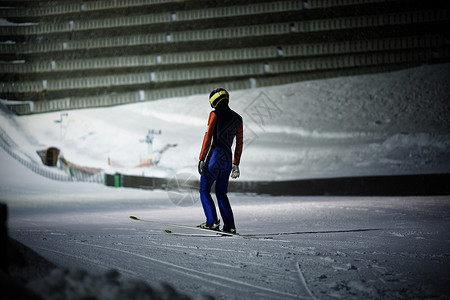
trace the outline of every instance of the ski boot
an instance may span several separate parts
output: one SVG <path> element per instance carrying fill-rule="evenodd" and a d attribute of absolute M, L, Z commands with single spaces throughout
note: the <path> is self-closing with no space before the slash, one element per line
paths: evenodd
<path fill-rule="evenodd" d="M 237 233 L 235 228 L 225 229 L 226 228 L 222 229 L 222 232 L 229 234 L 234 234 L 236 235 Z"/>
<path fill-rule="evenodd" d="M 208 225 L 207 222 L 205 222 L 197 226 L 198 228 L 207 229 L 215 231 L 220 231 L 220 227 L 219 229 L 220 224 L 220 220 L 216 221 L 215 221 L 210 225 Z"/>

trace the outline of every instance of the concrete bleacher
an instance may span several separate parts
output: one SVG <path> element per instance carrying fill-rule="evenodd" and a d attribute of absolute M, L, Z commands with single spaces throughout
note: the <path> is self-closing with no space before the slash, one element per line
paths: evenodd
<path fill-rule="evenodd" d="M 427 1 L 405 0 L 253 0 L 180 1 L 176 0 L 118 0 L 114 1 L 20 0 L 5 2 L 0 10 L 0 17 L 6 19 L 11 25 L 0 26 L 0 69 L 1 87 L 0 98 L 14 100 L 6 105 L 19 114 L 114 105 L 208 92 L 219 85 L 231 90 L 288 83 L 303 80 L 395 70 L 424 63 L 443 62 L 450 60 L 450 2 L 442 0 Z M 23 23 L 19 27 L 11 23 Z"/>

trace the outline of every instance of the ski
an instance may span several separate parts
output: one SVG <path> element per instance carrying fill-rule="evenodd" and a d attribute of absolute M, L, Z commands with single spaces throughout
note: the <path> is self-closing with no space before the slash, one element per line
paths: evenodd
<path fill-rule="evenodd" d="M 208 230 L 212 233 L 208 234 L 204 234 L 186 233 L 174 232 L 170 230 L 164 230 L 164 232 L 169 234 L 181 236 L 185 236 L 204 237 L 233 237 L 247 239 L 257 239 L 259 240 L 264 239 L 262 240 L 269 239 L 273 239 L 272 237 L 264 236 L 260 236 L 244 235 L 227 233 L 219 231 L 214 231 Z"/>
<path fill-rule="evenodd" d="M 204 235 L 211 236 L 217 236 L 238 237 L 246 239 L 272 239 L 272 237 L 262 236 L 243 235 L 239 234 L 235 234 L 219 231 L 214 231 L 209 229 L 201 228 L 194 226 L 179 224 L 173 223 L 169 223 L 157 221 L 154 220 L 142 219 L 135 216 L 130 216 L 129 218 L 133 220 L 139 221 L 167 226 L 182 228 L 188 229 L 199 230 L 204 232 L 208 232 L 210 234 L 206 234 Z M 176 235 L 184 235 L 186 234 L 182 234 L 168 230 L 167 231 L 171 231 L 170 232 L 166 232 L 164 229 L 164 232 L 168 233 Z"/>
<path fill-rule="evenodd" d="M 139 218 L 135 216 L 130 216 L 130 219 L 150 223 L 157 224 L 165 226 L 169 226 L 181 228 L 192 229 L 203 231 L 211 233 L 220 233 L 222 232 L 216 231 L 218 232 L 209 229 L 201 228 L 194 226 L 179 224 L 173 223 L 169 223 L 152 220 L 144 219 Z M 228 235 L 232 236 L 234 234 L 222 233 L 223 235 Z"/>
<path fill-rule="evenodd" d="M 167 229 L 163 231 L 165 233 L 178 236 L 183 236 L 200 237 L 223 237 L 223 235 L 220 235 L 220 232 L 208 234 L 209 233 L 188 233 L 174 232 L 171 230 L 167 230 Z"/>

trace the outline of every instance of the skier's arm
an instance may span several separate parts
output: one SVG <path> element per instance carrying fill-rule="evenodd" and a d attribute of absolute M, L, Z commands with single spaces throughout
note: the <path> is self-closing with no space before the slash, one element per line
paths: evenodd
<path fill-rule="evenodd" d="M 208 123 L 208 129 L 205 133 L 203 141 L 202 147 L 199 158 L 200 161 L 204 161 L 208 152 L 210 148 L 211 143 L 217 119 L 215 113 L 211 112 L 209 116 Z"/>
<path fill-rule="evenodd" d="M 233 164 L 238 166 L 239 165 L 243 147 L 243 123 L 241 122 L 240 126 L 236 135 L 236 144 L 234 154 L 234 159 Z"/>

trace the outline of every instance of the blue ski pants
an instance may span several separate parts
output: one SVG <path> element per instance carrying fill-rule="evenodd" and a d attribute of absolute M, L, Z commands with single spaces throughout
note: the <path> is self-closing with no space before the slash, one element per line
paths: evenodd
<path fill-rule="evenodd" d="M 232 167 L 231 152 L 221 148 L 215 148 L 207 164 L 203 169 L 200 181 L 200 195 L 201 201 L 207 220 L 207 224 L 209 225 L 218 220 L 215 204 L 211 196 L 211 187 L 215 182 L 215 192 L 221 216 L 224 223 L 223 230 L 229 230 L 235 227 L 233 214 L 229 200 L 227 196 L 228 187 L 228 183 Z"/>

